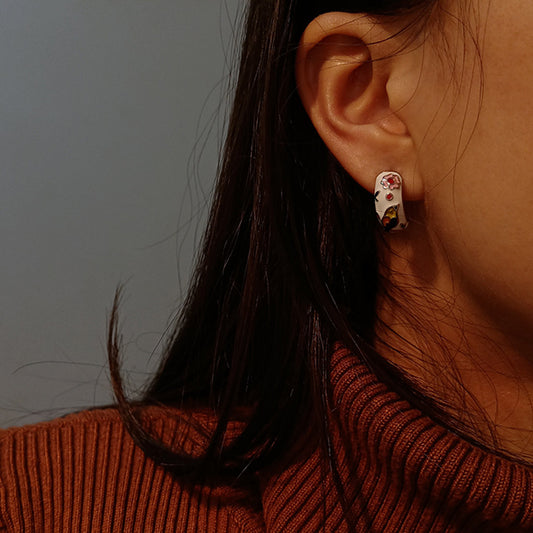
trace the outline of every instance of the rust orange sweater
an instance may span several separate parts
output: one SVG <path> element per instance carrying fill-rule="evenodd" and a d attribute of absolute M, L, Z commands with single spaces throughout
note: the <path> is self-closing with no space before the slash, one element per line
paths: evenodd
<path fill-rule="evenodd" d="M 102 409 L 76 414 L 47 423 L 0 432 L 0 531 L 32 533 L 65 532 L 247 532 L 347 532 L 331 479 L 324 469 L 318 452 L 274 475 L 258 475 L 256 487 L 224 489 L 187 488 L 149 460 L 134 445 L 114 409 Z M 341 458 L 341 474 L 347 486 L 359 532 L 450 532 L 533 531 L 533 473 L 531 469 L 499 458 L 469 444 L 440 427 L 389 390 L 348 352 L 340 350 L 334 355 L 332 379 L 341 422 L 352 436 L 350 450 L 343 450 L 335 432 L 332 436 Z M 193 428 L 158 408 L 146 408 L 146 421 L 167 442 L 179 443 L 192 453 L 203 445 L 201 437 Z"/>

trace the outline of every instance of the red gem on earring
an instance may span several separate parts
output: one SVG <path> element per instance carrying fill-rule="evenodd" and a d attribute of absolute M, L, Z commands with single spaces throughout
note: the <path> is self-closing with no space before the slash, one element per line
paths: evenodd
<path fill-rule="evenodd" d="M 395 184 L 395 180 L 394 177 L 389 177 L 387 180 L 390 185 L 394 185 Z"/>
<path fill-rule="evenodd" d="M 388 193 L 386 196 L 386 198 L 389 202 L 390 201 L 394 199 L 394 195 L 392 193 Z"/>

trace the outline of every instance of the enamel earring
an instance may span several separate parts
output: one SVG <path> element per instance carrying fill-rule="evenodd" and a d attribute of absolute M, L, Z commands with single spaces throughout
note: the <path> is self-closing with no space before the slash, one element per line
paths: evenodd
<path fill-rule="evenodd" d="M 387 171 L 379 174 L 376 179 L 374 196 L 376 212 L 379 220 L 382 226 L 386 232 L 400 230 L 406 228 L 408 224 L 403 207 L 402 194 L 403 181 L 401 175 L 393 171 Z"/>

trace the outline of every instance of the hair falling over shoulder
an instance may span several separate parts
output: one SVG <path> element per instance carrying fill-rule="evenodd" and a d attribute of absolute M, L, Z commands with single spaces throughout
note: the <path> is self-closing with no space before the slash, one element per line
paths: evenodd
<path fill-rule="evenodd" d="M 233 107 L 208 225 L 190 289 L 161 364 L 140 404 L 160 404 L 188 409 L 201 408 L 210 410 L 218 421 L 203 456 L 191 457 L 166 448 L 144 428 L 137 411 L 140 402 L 130 403 L 123 393 L 119 364 L 120 343 L 116 325 L 118 298 L 111 314 L 108 342 L 112 378 L 118 405 L 131 436 L 148 455 L 174 473 L 195 479 L 230 479 L 245 472 L 252 473 L 280 461 L 306 443 L 328 450 L 329 358 L 337 341 L 364 358 L 375 373 L 416 400 L 416 395 L 387 362 L 372 350 L 376 299 L 381 287 L 378 271 L 377 223 L 373 196 L 350 179 L 320 139 L 303 108 L 296 87 L 294 64 L 299 41 L 308 23 L 325 11 L 344 11 L 381 16 L 412 15 L 408 19 L 413 31 L 429 17 L 436 0 L 339 0 L 249 0 Z M 230 442 L 225 442 L 226 425 L 237 418 L 243 421 L 242 432 Z M 335 469 L 335 457 L 329 457 L 331 469 Z"/>

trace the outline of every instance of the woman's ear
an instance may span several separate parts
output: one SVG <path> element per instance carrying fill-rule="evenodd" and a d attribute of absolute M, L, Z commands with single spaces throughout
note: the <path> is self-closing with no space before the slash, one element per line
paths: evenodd
<path fill-rule="evenodd" d="M 412 77 L 413 65 L 416 77 L 416 66 L 407 51 L 395 53 L 394 33 L 364 15 L 330 12 L 319 16 L 311 22 L 302 36 L 296 62 L 296 79 L 301 100 L 312 122 L 328 148 L 349 174 L 368 191 L 373 191 L 375 178 L 381 171 L 394 170 L 404 177 L 404 200 L 420 200 L 424 190 L 421 177 L 418 172 L 416 147 L 409 133 L 408 117 L 402 114 L 402 107 L 410 97 L 405 77 L 399 74 L 407 73 Z"/>

